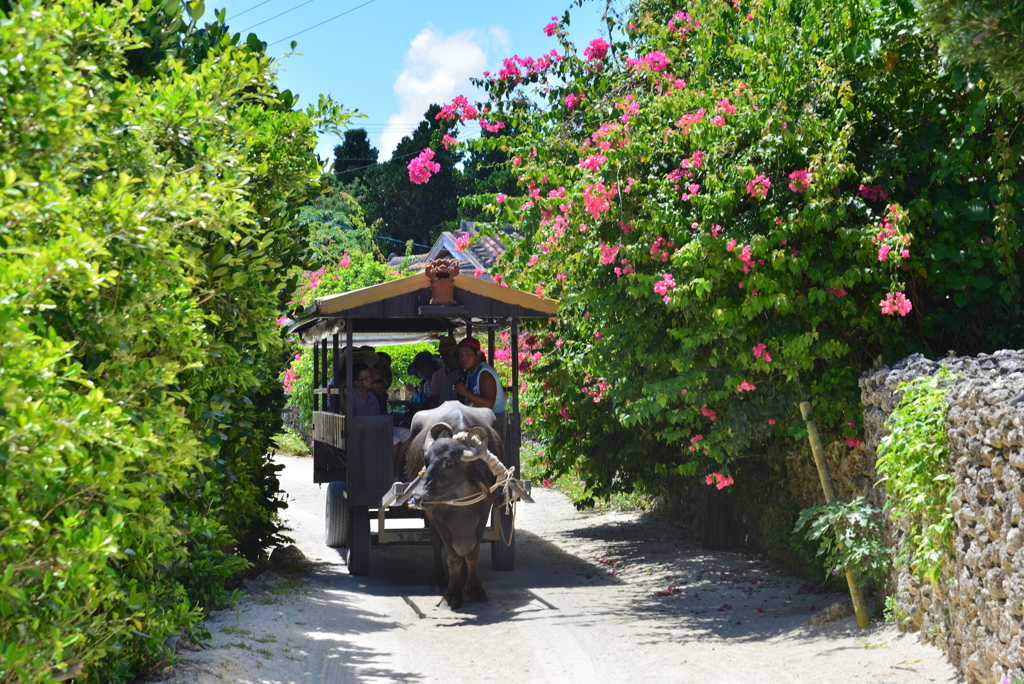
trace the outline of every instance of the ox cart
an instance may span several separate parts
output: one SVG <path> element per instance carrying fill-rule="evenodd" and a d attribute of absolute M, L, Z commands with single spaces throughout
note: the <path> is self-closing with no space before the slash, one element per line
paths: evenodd
<path fill-rule="evenodd" d="M 518 359 L 520 321 L 556 316 L 559 302 L 460 273 L 452 260 L 436 269 L 434 261 L 423 273 L 353 291 L 319 298 L 289 327 L 303 346 L 314 349 L 312 422 L 314 483 L 326 484 L 325 541 L 329 547 L 345 547 L 348 571 L 354 575 L 367 575 L 372 546 L 430 542 L 429 529 L 394 525 L 399 519 L 424 519 L 423 512 L 396 505 L 402 498 L 407 484 L 400 481 L 392 459 L 395 415 L 353 416 L 351 402 L 346 402 L 346 413 L 328 410 L 341 402 L 328 402 L 329 394 L 353 396 L 353 350 L 365 344 L 377 348 L 393 345 L 435 341 L 442 335 L 487 337 L 488 360 L 493 367 L 496 333 L 510 330 L 511 359 Z M 496 415 L 496 428 L 504 443 L 503 463 L 520 473 L 519 367 L 512 362 L 510 377 L 501 379 L 506 392 L 506 411 Z M 514 514 L 508 498 L 494 506 L 482 541 L 491 541 L 492 567 L 496 570 L 513 570 L 515 553 Z M 345 390 L 328 386 L 331 378 L 345 378 Z M 522 491 L 529 493 L 530 482 L 517 482 Z M 375 517 L 377 525 L 373 533 L 371 522 Z"/>

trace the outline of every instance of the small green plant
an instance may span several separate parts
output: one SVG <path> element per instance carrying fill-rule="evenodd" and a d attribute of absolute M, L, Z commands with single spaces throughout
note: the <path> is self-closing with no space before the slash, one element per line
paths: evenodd
<path fill-rule="evenodd" d="M 945 369 L 931 378 L 919 378 L 909 383 L 901 383 L 897 389 L 905 393 L 889 421 L 890 434 L 881 441 L 878 451 L 877 469 L 882 474 L 889 497 L 887 507 L 891 510 L 894 521 L 906 521 L 906 533 L 899 546 L 896 562 L 911 569 L 917 576 L 934 584 L 942 572 L 951 562 L 954 555 L 953 540 L 954 525 L 952 508 L 953 482 L 947 465 L 949 446 L 944 426 L 948 405 L 945 398 L 945 386 L 949 377 Z"/>
<path fill-rule="evenodd" d="M 838 499 L 823 505 L 816 505 L 802 511 L 794 528 L 794 534 L 802 533 L 806 541 L 818 543 L 817 555 L 823 558 L 832 575 L 851 571 L 856 579 L 870 578 L 883 583 L 889 572 L 890 562 L 888 549 L 880 538 L 880 511 L 866 502 L 863 496 L 850 501 Z"/>
<path fill-rule="evenodd" d="M 307 456 L 311 455 L 309 446 L 295 431 L 288 427 L 284 427 L 281 432 L 274 436 L 272 440 L 274 444 L 280 452 L 298 456 Z"/>
<path fill-rule="evenodd" d="M 273 659 L 273 655 L 271 651 L 267 649 L 257 649 L 257 653 L 262 654 L 265 658 L 269 659 Z"/>
<path fill-rule="evenodd" d="M 895 595 L 888 595 L 885 600 L 885 607 L 883 612 L 883 616 L 886 622 L 895 623 L 904 623 L 908 620 L 899 606 Z"/>

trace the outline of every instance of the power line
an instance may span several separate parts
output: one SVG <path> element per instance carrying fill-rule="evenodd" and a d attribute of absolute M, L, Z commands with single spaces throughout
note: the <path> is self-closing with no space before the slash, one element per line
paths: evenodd
<path fill-rule="evenodd" d="M 312 26 L 269 44 L 268 47 L 287 40 L 323 25 L 357 10 L 368 5 L 373 3 L 376 0 L 369 0 L 362 4 L 352 8 Z M 308 2 L 313 0 L 307 0 Z"/>
<path fill-rule="evenodd" d="M 235 15 L 233 18 L 236 18 L 248 12 L 272 1 L 273 0 L 263 0 L 263 1 Z"/>
<path fill-rule="evenodd" d="M 243 33 L 244 33 L 256 27 L 278 18 L 314 1 L 315 0 L 306 0 L 306 1 L 270 18 L 257 23 L 241 31 Z"/>

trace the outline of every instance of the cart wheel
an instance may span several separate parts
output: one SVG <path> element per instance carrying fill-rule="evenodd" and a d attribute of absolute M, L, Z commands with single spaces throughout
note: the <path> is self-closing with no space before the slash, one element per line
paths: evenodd
<path fill-rule="evenodd" d="M 510 571 L 514 569 L 515 553 L 515 543 L 512 512 L 506 513 L 502 506 L 498 514 L 500 529 L 499 539 L 491 542 L 492 569 L 498 571 Z M 505 541 L 511 541 L 507 546 Z"/>
<path fill-rule="evenodd" d="M 333 548 L 344 547 L 348 543 L 349 535 L 349 509 L 345 482 L 331 482 L 328 486 L 326 498 L 325 533 L 325 541 L 327 546 Z"/>
<path fill-rule="evenodd" d="M 364 506 L 351 506 L 349 510 L 350 514 L 349 521 L 350 525 L 346 561 L 349 573 L 356 576 L 367 575 L 369 568 L 370 538 L 370 521 L 368 507 Z"/>

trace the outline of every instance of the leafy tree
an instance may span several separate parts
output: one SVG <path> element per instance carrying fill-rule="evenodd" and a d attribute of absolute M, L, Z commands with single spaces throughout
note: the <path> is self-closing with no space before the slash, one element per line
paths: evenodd
<path fill-rule="evenodd" d="M 369 169 L 378 162 L 379 151 L 370 145 L 366 129 L 346 129 L 342 144 L 335 146 L 334 151 L 335 159 L 333 165 L 333 171 L 340 184 L 346 186 L 356 182 L 362 183 Z"/>
<path fill-rule="evenodd" d="M 919 0 L 923 21 L 930 31 L 938 40 L 942 49 L 955 61 L 971 64 L 979 63 L 988 69 L 1001 87 L 1015 92 L 1019 99 L 1024 97 L 1024 5 L 1018 2 L 1007 2 L 1003 0 L 985 0 L 968 2 L 961 0 Z"/>
<path fill-rule="evenodd" d="M 507 150 L 520 183 L 519 198 L 484 197 L 496 223 L 514 223 L 528 238 L 503 263 L 508 283 L 561 299 L 560 318 L 526 341 L 522 370 L 538 369 L 528 394 L 532 421 L 552 442 L 551 474 L 577 473 L 589 486 L 583 501 L 635 487 L 697 491 L 714 472 L 741 480 L 749 454 L 779 455 L 805 438 L 796 402 L 809 399 L 826 438 L 855 440 L 860 413 L 857 376 L 880 356 L 890 361 L 914 351 L 969 353 L 1024 342 L 1019 268 L 1023 141 L 1018 127 L 1024 108 L 1012 95 L 994 91 L 969 72 L 948 70 L 909 6 L 886 0 L 771 0 L 765 3 L 696 1 L 683 8 L 651 0 L 633 0 L 621 15 L 609 15 L 610 43 L 597 37 L 580 53 L 567 35 L 568 15 L 550 28 L 562 48 L 552 56 L 506 59 L 501 72 L 480 81 L 490 99 L 475 108 L 505 134 L 470 144 L 479 151 Z"/>
<path fill-rule="evenodd" d="M 274 319 L 287 304 L 291 284 L 280 276 L 307 256 L 297 210 L 317 189 L 316 130 L 335 130 L 348 116 L 327 99 L 300 112 L 274 84 L 274 68 L 257 39 L 243 43 L 220 27 L 196 28 L 202 3 L 190 3 L 190 20 L 171 20 L 175 3 L 66 1 L 58 3 L 11 3 L 0 26 L 0 63 L 19 63 L 19 69 L 0 69 L 0 144 L 7 153 L 0 163 L 0 285 L 0 364 L 5 378 L 0 400 L 0 681 L 50 681 L 53 671 L 79 671 L 103 681 L 122 681 L 168 657 L 167 638 L 195 628 L 204 610 L 226 599 L 225 579 L 259 560 L 281 537 L 276 471 L 266 455 L 285 400 L 277 378 L 289 352 Z M 181 33 L 160 43 L 164 53 L 139 60 L 164 30 Z"/>
<path fill-rule="evenodd" d="M 452 129 L 450 125 L 436 118 L 441 108 L 432 104 L 425 114 L 425 118 L 413 133 L 401 140 L 389 161 L 377 165 L 366 174 L 367 193 L 364 204 L 368 223 L 380 222 L 379 235 L 402 241 L 412 240 L 421 244 L 432 244 L 442 231 L 456 229 L 460 173 L 455 167 L 461 160 L 461 153 L 454 150 L 446 150 L 441 143 L 442 137 Z M 407 166 L 410 159 L 428 147 L 435 150 L 434 160 L 441 167 L 428 184 L 418 185 L 410 181 Z"/>

